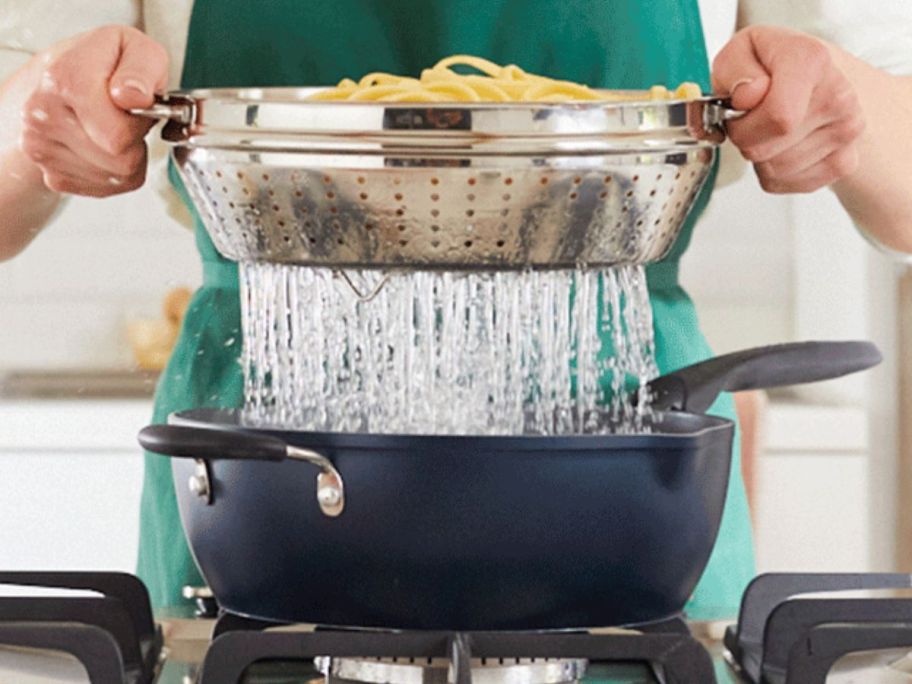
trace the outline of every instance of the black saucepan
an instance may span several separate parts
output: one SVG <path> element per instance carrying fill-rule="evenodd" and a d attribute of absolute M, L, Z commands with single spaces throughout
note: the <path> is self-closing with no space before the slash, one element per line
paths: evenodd
<path fill-rule="evenodd" d="M 262 619 L 366 627 L 466 630 L 547 629 L 644 623 L 680 612 L 706 565 L 718 531 L 729 477 L 734 423 L 704 414 L 719 392 L 788 385 L 831 378 L 873 366 L 881 359 L 876 347 L 866 342 L 810 342 L 753 349 L 711 359 L 656 379 L 650 384 L 659 410 L 651 434 L 559 436 L 426 436 L 322 433 L 244 428 L 236 412 L 200 409 L 172 415 L 168 424 L 145 427 L 138 438 L 147 450 L 174 457 L 173 472 L 183 524 L 199 567 L 223 609 Z"/>

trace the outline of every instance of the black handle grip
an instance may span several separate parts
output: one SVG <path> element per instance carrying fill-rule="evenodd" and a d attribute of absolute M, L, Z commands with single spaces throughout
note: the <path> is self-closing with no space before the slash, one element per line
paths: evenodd
<path fill-rule="evenodd" d="M 198 459 L 213 459 L 282 461 L 287 455 L 287 445 L 279 438 L 237 430 L 166 425 L 150 425 L 140 431 L 138 437 L 139 443 L 148 451 L 167 456 Z"/>
<path fill-rule="evenodd" d="M 883 359 L 876 346 L 867 341 L 840 341 L 836 342 L 808 342 L 781 344 L 750 349 L 720 356 L 678 370 L 655 379 L 648 385 L 653 398 L 653 407 L 659 410 L 679 410 L 697 413 L 705 412 L 721 392 L 768 388 L 806 383 L 835 378 L 875 366 Z"/>

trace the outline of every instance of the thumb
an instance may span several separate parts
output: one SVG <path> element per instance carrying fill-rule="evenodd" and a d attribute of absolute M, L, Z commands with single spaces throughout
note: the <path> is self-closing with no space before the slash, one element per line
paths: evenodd
<path fill-rule="evenodd" d="M 712 70 L 712 86 L 715 93 L 731 96 L 733 107 L 738 110 L 747 111 L 755 108 L 762 102 L 769 89 L 771 82 L 770 76 L 756 54 L 749 32 L 741 31 L 726 44 L 713 61 Z"/>
<path fill-rule="evenodd" d="M 168 54 L 161 45 L 139 31 L 131 31 L 123 35 L 119 61 L 109 80 L 109 93 L 115 105 L 125 110 L 132 108 L 147 107 L 153 103 L 155 93 L 163 90 L 167 82 L 168 72 Z"/>

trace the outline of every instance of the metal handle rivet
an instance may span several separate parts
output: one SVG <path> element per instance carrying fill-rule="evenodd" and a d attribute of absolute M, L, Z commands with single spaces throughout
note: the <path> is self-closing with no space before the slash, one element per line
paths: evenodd
<path fill-rule="evenodd" d="M 189 479 L 188 484 L 190 492 L 199 497 L 208 497 L 209 491 L 208 483 L 205 478 L 199 475 L 192 475 Z"/>
<path fill-rule="evenodd" d="M 338 504 L 341 498 L 340 492 L 336 488 L 330 487 L 323 487 L 318 490 L 317 498 L 320 503 L 327 506 L 334 506 Z"/>

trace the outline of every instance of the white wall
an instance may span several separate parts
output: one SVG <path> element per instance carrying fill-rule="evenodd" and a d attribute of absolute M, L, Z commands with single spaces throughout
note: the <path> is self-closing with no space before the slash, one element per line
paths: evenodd
<path fill-rule="evenodd" d="M 51 225 L 18 257 L 0 264 L 0 371 L 10 368 L 121 367 L 132 364 L 124 328 L 130 316 L 159 316 L 161 299 L 170 288 L 182 285 L 195 286 L 201 279 L 192 233 L 168 216 L 154 190 L 147 186 L 134 193 L 109 199 L 71 198 Z"/>
<path fill-rule="evenodd" d="M 791 239 L 791 207 L 788 197 L 764 194 L 751 170 L 744 168 L 726 144 L 722 177 L 741 174 L 740 178 L 717 188 L 703 217 L 696 228 L 690 248 L 681 261 L 681 281 L 696 303 L 701 324 L 715 352 L 721 353 L 772 342 L 786 341 L 792 338 L 792 314 L 794 290 Z"/>
<path fill-rule="evenodd" d="M 795 402 L 809 411 L 807 425 L 792 421 L 788 429 L 818 436 L 816 448 L 786 446 L 779 426 L 769 425 L 781 435 L 767 444 L 758 464 L 759 495 L 757 525 L 767 522 L 768 530 L 758 530 L 759 559 L 764 569 L 793 569 L 820 549 L 819 562 L 803 569 L 820 569 L 820 563 L 835 563 L 833 569 L 893 569 L 895 562 L 894 540 L 896 501 L 898 350 L 896 346 L 896 282 L 900 266 L 868 244 L 858 233 L 832 193 L 826 189 L 806 195 L 772 196 L 763 192 L 750 169 L 736 182 L 718 189 L 682 263 L 682 281 L 695 300 L 706 336 L 717 353 L 768 343 L 810 339 L 868 339 L 877 343 L 884 355 L 883 365 L 871 371 L 837 380 L 794 388 L 775 396 L 768 420 L 777 421 L 794 411 Z M 849 449 L 828 443 L 826 431 L 841 428 L 845 411 L 861 410 Z M 842 556 L 825 553 L 827 544 L 843 544 Z"/>

